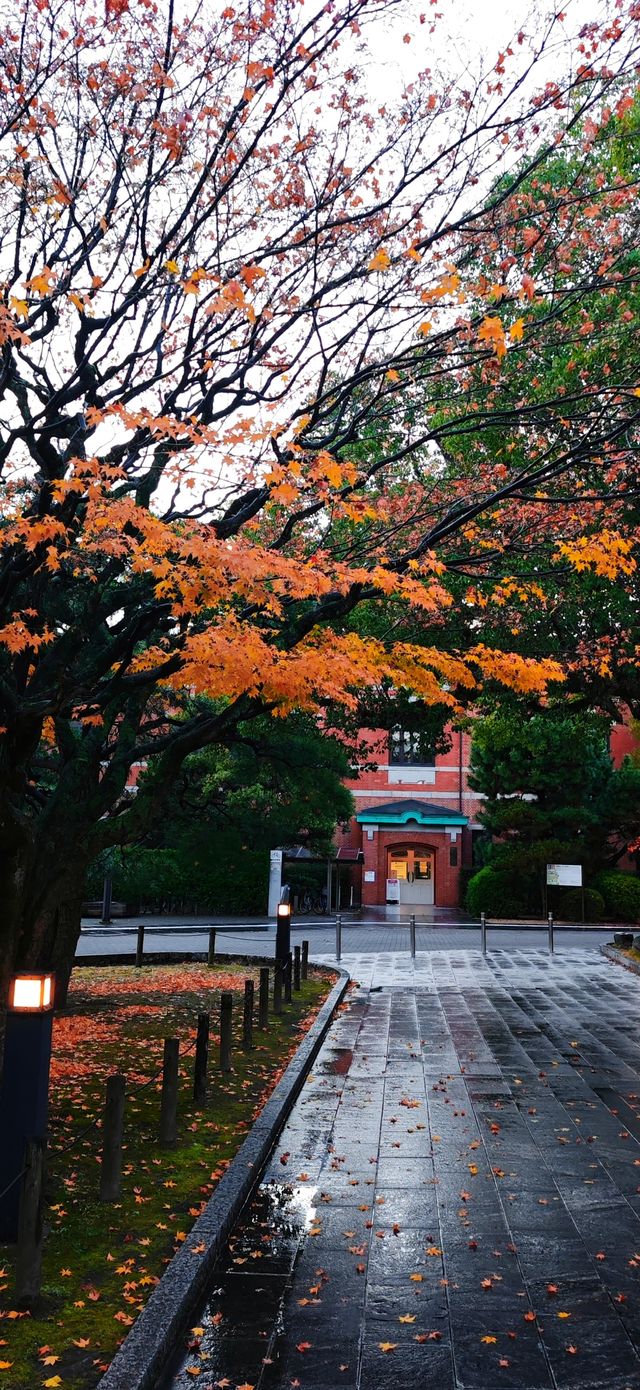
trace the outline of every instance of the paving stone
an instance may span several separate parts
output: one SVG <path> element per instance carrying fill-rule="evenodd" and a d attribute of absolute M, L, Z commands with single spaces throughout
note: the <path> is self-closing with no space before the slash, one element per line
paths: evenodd
<path fill-rule="evenodd" d="M 205 1328 L 201 1386 L 229 1376 L 233 1384 L 256 1384 L 259 1390 L 288 1390 L 294 1380 L 305 1390 L 399 1390 L 416 1384 L 452 1390 L 640 1390 L 640 979 L 615 968 L 589 950 L 561 947 L 555 957 L 514 945 L 513 951 L 433 950 L 415 958 L 373 951 L 344 957 L 362 987 L 349 1011 L 338 1018 L 266 1171 L 263 1185 L 234 1232 L 200 1322 Z M 167 1383 L 179 1390 L 192 1382 L 185 1358 Z M 278 1156 L 290 1151 L 285 1178 Z M 296 1181 L 303 1160 L 308 1181 Z"/>

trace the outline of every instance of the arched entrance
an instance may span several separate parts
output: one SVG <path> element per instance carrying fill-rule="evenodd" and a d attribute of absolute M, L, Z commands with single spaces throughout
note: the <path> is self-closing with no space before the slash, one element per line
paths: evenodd
<path fill-rule="evenodd" d="M 399 890 L 399 900 L 401 904 L 425 905 L 434 904 L 434 851 L 427 846 L 419 845 L 389 847 L 387 854 L 387 881 L 397 881 Z"/>

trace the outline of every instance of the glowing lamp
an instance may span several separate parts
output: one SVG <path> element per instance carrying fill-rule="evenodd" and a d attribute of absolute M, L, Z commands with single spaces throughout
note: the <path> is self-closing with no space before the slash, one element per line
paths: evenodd
<path fill-rule="evenodd" d="M 48 1092 L 55 988 L 54 973 L 25 973 L 11 977 L 8 995 L 2 1076 L 0 1082 L 0 1241 L 14 1242 L 17 1238 L 21 1185 L 27 1141 L 46 1138 L 48 1106 Z"/>
<path fill-rule="evenodd" d="M 41 1013 L 53 1009 L 54 985 L 54 976 L 50 974 L 34 975 L 19 975 L 12 978 L 9 989 L 8 1010 L 14 1012 L 22 1012 Z"/>
<path fill-rule="evenodd" d="M 276 934 L 275 957 L 277 961 L 283 962 L 287 960 L 290 952 L 291 905 L 289 901 L 282 901 L 277 905 L 276 926 Z"/>

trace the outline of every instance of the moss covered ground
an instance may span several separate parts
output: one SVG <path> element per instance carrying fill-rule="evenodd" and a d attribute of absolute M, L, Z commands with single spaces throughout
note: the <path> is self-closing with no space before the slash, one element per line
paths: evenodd
<path fill-rule="evenodd" d="M 15 1248 L 0 1245 L 0 1390 L 22 1387 L 93 1387 L 221 1177 L 292 1055 L 331 986 L 331 978 L 314 973 L 278 1019 L 271 1014 L 268 1032 L 254 1031 L 254 1049 L 241 1051 L 242 999 L 246 977 L 258 984 L 259 963 L 224 962 L 224 967 L 184 966 L 90 968 L 74 971 L 67 1008 L 55 1019 L 50 1096 L 50 1136 L 45 1216 L 47 1231 L 44 1252 L 42 1294 L 39 1304 L 27 1313 L 16 1306 L 13 1277 Z M 112 1205 L 98 1201 L 101 1116 L 107 1075 L 121 1071 L 127 1079 L 124 1167 L 121 1201 Z M 179 1131 L 177 1146 L 162 1150 L 157 1140 L 163 1039 L 170 1035 L 181 1039 Z M 198 1012 L 210 1011 L 212 1027 L 207 1105 L 198 1110 L 192 1102 L 193 1048 Z M 235 992 L 233 1072 L 223 1075 L 218 1068 L 217 1024 L 221 990 Z"/>

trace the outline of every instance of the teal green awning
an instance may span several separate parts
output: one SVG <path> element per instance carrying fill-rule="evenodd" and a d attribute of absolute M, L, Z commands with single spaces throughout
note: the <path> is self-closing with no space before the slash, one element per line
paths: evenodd
<path fill-rule="evenodd" d="M 407 825 L 413 823 L 424 826 L 462 827 L 468 825 L 468 817 L 458 811 L 413 799 L 399 800 L 366 808 L 357 813 L 357 821 L 362 824 L 397 825 Z"/>

